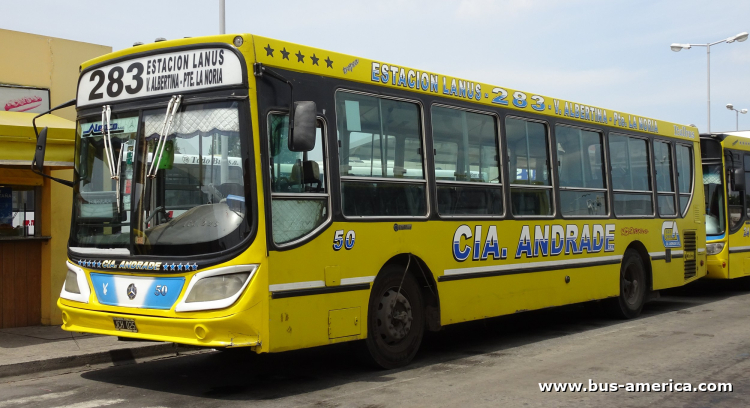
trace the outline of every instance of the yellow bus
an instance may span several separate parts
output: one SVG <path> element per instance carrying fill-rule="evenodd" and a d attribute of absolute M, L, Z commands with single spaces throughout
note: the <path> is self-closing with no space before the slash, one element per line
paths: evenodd
<path fill-rule="evenodd" d="M 701 152 L 703 167 L 703 179 L 705 199 L 708 277 L 714 279 L 732 279 L 750 276 L 750 193 L 747 189 L 750 178 L 750 131 L 741 131 L 701 135 Z M 743 280 L 746 285 L 750 284 L 750 278 Z"/>
<path fill-rule="evenodd" d="M 687 283 L 706 275 L 703 191 L 693 181 L 702 178 L 696 129 L 633 114 L 247 34 L 173 40 L 136 46 L 83 63 L 77 93 L 78 130 L 68 273 L 58 304 L 63 311 L 63 329 L 224 349 L 246 346 L 261 354 L 356 340 L 373 362 L 386 369 L 407 364 L 418 351 L 424 332 L 455 323 L 572 303 L 600 301 L 623 319 L 637 316 L 652 292 Z"/>

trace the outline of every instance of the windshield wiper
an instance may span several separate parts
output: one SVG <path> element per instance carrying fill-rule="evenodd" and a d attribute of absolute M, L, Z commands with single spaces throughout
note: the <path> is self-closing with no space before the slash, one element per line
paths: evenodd
<path fill-rule="evenodd" d="M 156 147 L 155 147 L 151 165 L 147 174 L 149 178 L 154 179 L 158 170 L 166 143 L 168 134 L 180 105 L 182 96 L 180 95 L 176 95 L 171 98 L 168 104 L 162 128 Z"/>
<path fill-rule="evenodd" d="M 117 213 L 120 214 L 120 175 L 123 150 L 122 144 L 120 147 L 119 155 L 116 166 L 114 160 L 114 150 L 112 144 L 112 139 L 110 130 L 111 126 L 111 110 L 110 105 L 104 105 L 102 113 L 102 132 L 104 143 L 105 153 L 107 157 L 108 165 L 111 178 L 116 181 L 116 199 Z"/>

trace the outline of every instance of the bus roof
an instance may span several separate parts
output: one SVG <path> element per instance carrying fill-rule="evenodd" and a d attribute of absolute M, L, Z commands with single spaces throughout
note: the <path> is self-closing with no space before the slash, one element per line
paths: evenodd
<path fill-rule="evenodd" d="M 367 59 L 249 34 L 231 34 L 215 36 L 188 38 L 141 45 L 102 56 L 82 64 L 81 69 L 116 58 L 124 57 L 132 54 L 179 46 L 186 46 L 210 43 L 232 43 L 235 37 L 241 36 L 245 42 L 238 48 L 249 60 L 273 67 L 354 81 L 470 102 L 489 107 L 500 107 L 518 111 L 539 114 L 575 122 L 609 126 L 620 129 L 624 132 L 635 131 L 697 141 L 700 135 L 696 127 L 683 125 L 576 102 L 489 84 L 412 68 L 384 61 Z"/>

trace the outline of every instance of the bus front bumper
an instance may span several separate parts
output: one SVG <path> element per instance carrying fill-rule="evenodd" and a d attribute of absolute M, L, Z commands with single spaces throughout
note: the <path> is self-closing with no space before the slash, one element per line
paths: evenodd
<path fill-rule="evenodd" d="M 62 328 L 67 331 L 81 332 L 166 342 L 170 342 L 203 347 L 244 347 L 259 348 L 261 342 L 259 336 L 251 331 L 248 326 L 241 323 L 246 320 L 236 314 L 220 318 L 202 319 L 169 318 L 86 310 L 68 306 L 63 304 L 58 300 L 57 306 L 62 310 L 63 323 Z M 117 319 L 131 320 L 134 324 L 136 332 L 117 330 L 114 323 Z"/>

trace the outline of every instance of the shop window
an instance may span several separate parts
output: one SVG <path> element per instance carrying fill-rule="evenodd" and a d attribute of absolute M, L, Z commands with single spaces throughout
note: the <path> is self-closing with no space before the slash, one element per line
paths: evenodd
<path fill-rule="evenodd" d="M 30 186 L 16 186 L 6 185 L 0 187 L 0 237 L 19 237 L 34 236 L 39 231 L 36 222 L 38 218 L 36 214 L 37 206 L 36 199 L 38 195 L 38 188 Z"/>

